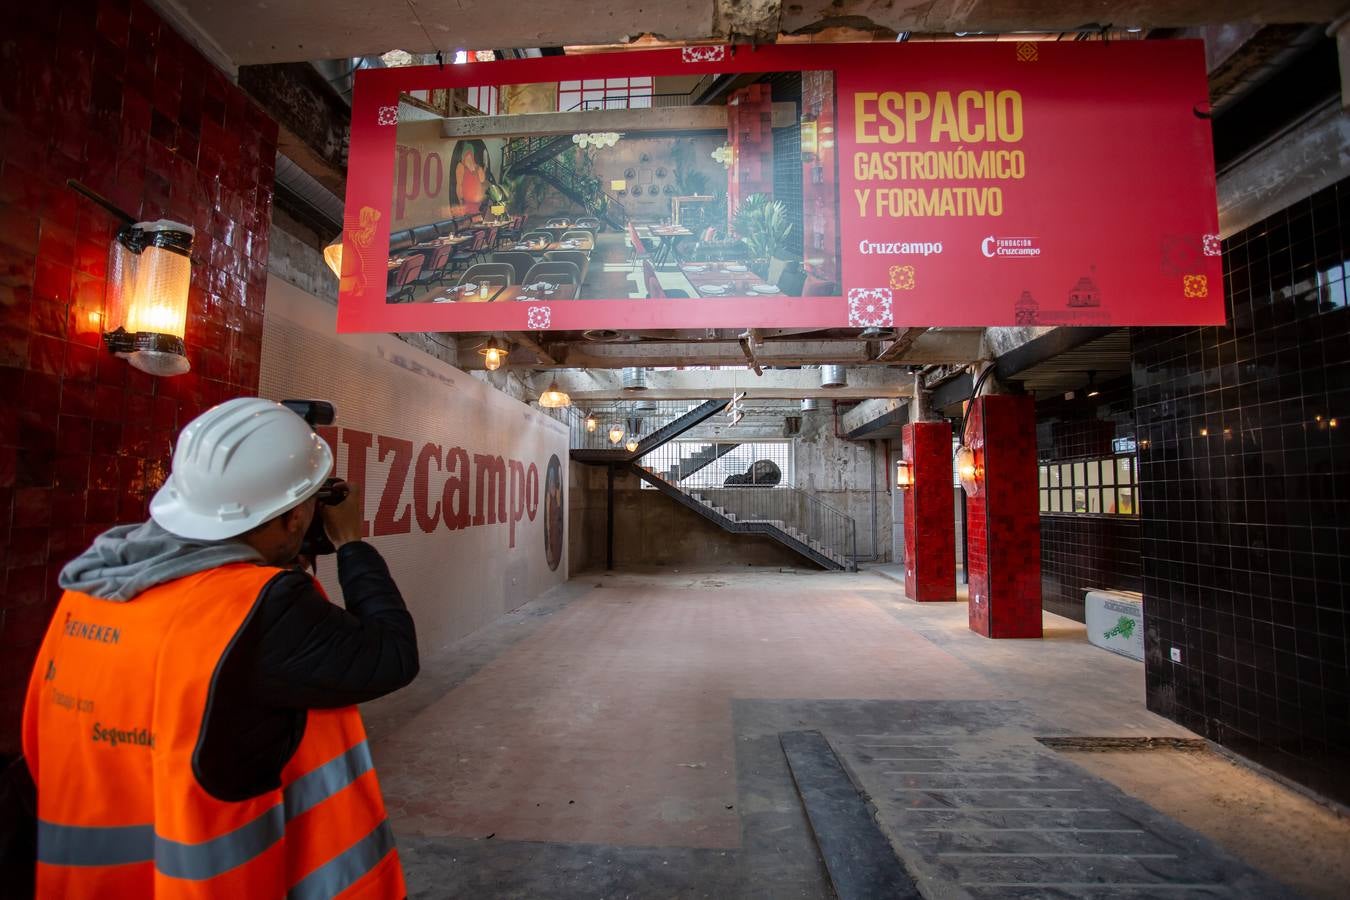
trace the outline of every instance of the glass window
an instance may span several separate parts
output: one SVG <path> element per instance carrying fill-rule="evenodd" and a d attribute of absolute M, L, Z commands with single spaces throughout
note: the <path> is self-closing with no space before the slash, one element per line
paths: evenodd
<path fill-rule="evenodd" d="M 1131 475 L 1131 461 L 1129 457 L 1121 457 L 1117 459 L 1117 476 L 1116 483 L 1122 485 L 1127 485 L 1133 482 Z"/>
<path fill-rule="evenodd" d="M 581 81 L 563 81 L 559 83 L 559 91 L 575 91 L 580 89 L 581 85 Z"/>
<path fill-rule="evenodd" d="M 1066 488 L 1060 490 L 1061 500 L 1061 507 L 1062 511 L 1067 512 L 1073 511 L 1073 494 L 1072 490 Z"/>
<path fill-rule="evenodd" d="M 1061 512 L 1060 494 L 1058 490 L 1048 492 L 1051 500 L 1051 512 Z"/>
<path fill-rule="evenodd" d="M 1039 492 L 1040 496 L 1040 512 L 1046 512 L 1050 511 L 1049 496 L 1049 490 L 1042 490 Z"/>
<path fill-rule="evenodd" d="M 1104 485 L 1113 485 L 1115 482 L 1115 466 L 1113 460 L 1104 460 L 1100 462 L 1101 474 L 1101 483 Z"/>
<path fill-rule="evenodd" d="M 1098 461 L 1094 460 L 1086 463 L 1086 485 L 1090 487 L 1094 487 L 1098 485 L 1099 481 L 1100 465 Z"/>
<path fill-rule="evenodd" d="M 1118 492 L 1118 512 L 1123 515 L 1133 515 L 1135 512 L 1133 498 L 1133 488 L 1121 487 Z"/>
<path fill-rule="evenodd" d="M 1073 486 L 1081 486 L 1086 484 L 1085 475 L 1085 471 L 1086 467 L 1085 463 L 1079 462 L 1073 464 Z"/>
<path fill-rule="evenodd" d="M 1049 481 L 1048 466 L 1042 465 L 1038 467 L 1039 473 L 1039 487 L 1044 488 L 1048 487 Z"/>
<path fill-rule="evenodd" d="M 1060 485 L 1060 467 L 1056 464 L 1048 467 L 1050 479 L 1050 486 L 1057 489 Z"/>
<path fill-rule="evenodd" d="M 1099 514 L 1103 512 L 1102 503 L 1102 494 L 1101 489 L 1093 488 L 1088 490 L 1088 505 L 1087 512 L 1090 514 Z"/>
<path fill-rule="evenodd" d="M 1077 513 L 1088 513 L 1087 496 L 1087 489 L 1079 488 L 1074 490 L 1074 501 L 1073 511 Z"/>

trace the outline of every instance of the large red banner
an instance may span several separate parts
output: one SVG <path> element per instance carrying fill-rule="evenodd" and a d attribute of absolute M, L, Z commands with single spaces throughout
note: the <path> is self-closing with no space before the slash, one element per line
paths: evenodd
<path fill-rule="evenodd" d="M 985 326 L 1022 324 L 1159 325 L 1218 324 L 1224 319 L 1214 171 L 1202 45 L 1192 41 L 1001 42 L 704 47 L 360 71 L 354 94 L 339 321 L 340 331 L 497 331 L 735 327 Z M 553 86 L 557 97 L 584 86 L 783 72 L 804 74 L 796 111 L 755 83 L 728 96 L 727 127 L 682 137 L 706 167 L 703 139 L 723 142 L 711 189 L 716 214 L 694 227 L 666 226 L 668 200 L 632 182 L 666 170 L 659 159 L 602 181 L 606 214 L 623 210 L 624 224 L 601 222 L 610 257 L 558 233 L 538 259 L 580 249 L 593 260 L 584 286 L 557 292 L 517 284 L 505 290 L 456 290 L 454 277 L 419 281 L 405 262 L 420 251 L 425 267 L 442 261 L 445 242 L 467 241 L 479 218 L 508 223 L 505 194 L 473 194 L 532 146 L 522 130 L 509 149 L 460 138 L 461 148 L 443 156 L 417 150 L 408 134 L 442 126 L 400 121 L 400 93 L 471 87 Z M 757 243 L 737 214 L 750 191 L 797 212 L 790 245 Z M 472 261 L 491 261 L 494 251 L 535 251 L 502 230 Z M 663 139 L 636 129 L 621 136 L 620 148 Z M 590 172 L 606 164 L 604 143 L 584 161 Z M 797 282 L 775 273 L 780 256 L 801 273 Z M 650 252 L 671 245 L 655 264 L 629 246 Z M 419 190 L 442 206 L 417 208 Z M 783 181 L 784 170 L 801 172 L 796 187 Z M 741 256 L 714 252 L 734 243 Z"/>

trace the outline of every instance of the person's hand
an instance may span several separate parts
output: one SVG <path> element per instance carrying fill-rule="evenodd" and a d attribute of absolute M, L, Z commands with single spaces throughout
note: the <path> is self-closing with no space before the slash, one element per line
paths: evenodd
<path fill-rule="evenodd" d="M 325 532 L 336 548 L 341 548 L 345 543 L 362 540 L 364 506 L 361 485 L 350 482 L 339 482 L 334 488 L 335 492 L 344 488 L 348 495 L 337 505 L 320 504 L 319 511 L 323 518 Z"/>

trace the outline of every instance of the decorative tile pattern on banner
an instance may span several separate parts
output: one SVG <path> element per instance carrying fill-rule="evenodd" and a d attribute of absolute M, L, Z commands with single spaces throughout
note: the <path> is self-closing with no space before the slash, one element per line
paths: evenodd
<path fill-rule="evenodd" d="M 852 288 L 848 290 L 849 327 L 886 327 L 895 325 L 892 306 L 893 296 L 889 288 Z"/>
<path fill-rule="evenodd" d="M 395 104 L 394 106 L 380 106 L 378 112 L 378 124 L 381 126 L 394 126 L 398 124 L 398 108 Z"/>
<path fill-rule="evenodd" d="M 896 265 L 889 268 L 889 282 L 892 290 L 913 290 L 916 284 L 915 273 L 915 267 L 911 265 Z"/>
<path fill-rule="evenodd" d="M 1202 239 L 1203 247 L 1204 256 L 1221 256 L 1222 250 L 1222 240 L 1220 235 L 1215 232 L 1210 234 L 1205 234 Z"/>
<path fill-rule="evenodd" d="M 682 48 L 682 61 L 688 63 L 713 62 L 720 62 L 724 60 L 726 55 L 726 48 L 723 44 L 716 46 L 708 46 L 686 47 Z"/>
<path fill-rule="evenodd" d="M 527 328 L 534 330 L 541 330 L 549 328 L 551 323 L 551 308 L 547 306 L 532 306 L 527 308 Z"/>
<path fill-rule="evenodd" d="M 1020 62 L 1034 62 L 1038 61 L 1038 48 L 1036 42 L 1018 42 L 1016 49 L 1016 59 Z"/>
<path fill-rule="evenodd" d="M 1208 278 L 1204 275 L 1185 275 L 1183 278 L 1183 293 L 1186 298 L 1204 298 L 1208 296 Z"/>

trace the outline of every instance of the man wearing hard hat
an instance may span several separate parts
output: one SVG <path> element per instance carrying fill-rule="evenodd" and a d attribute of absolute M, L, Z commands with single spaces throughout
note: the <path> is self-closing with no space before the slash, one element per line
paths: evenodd
<path fill-rule="evenodd" d="M 319 508 L 336 552 L 346 610 L 328 602 L 316 581 L 292 565 L 333 464 L 332 452 L 299 415 L 275 402 L 246 397 L 220 404 L 189 423 L 179 436 L 169 478 L 150 504 L 151 521 L 106 532 L 59 575 L 64 593 L 35 663 L 24 714 L 23 749 L 38 791 L 37 892 L 39 897 L 403 897 L 406 891 L 357 704 L 408 685 L 419 669 L 414 626 L 386 565 L 374 548 L 361 541 L 362 507 L 358 488 L 344 503 Z"/>

